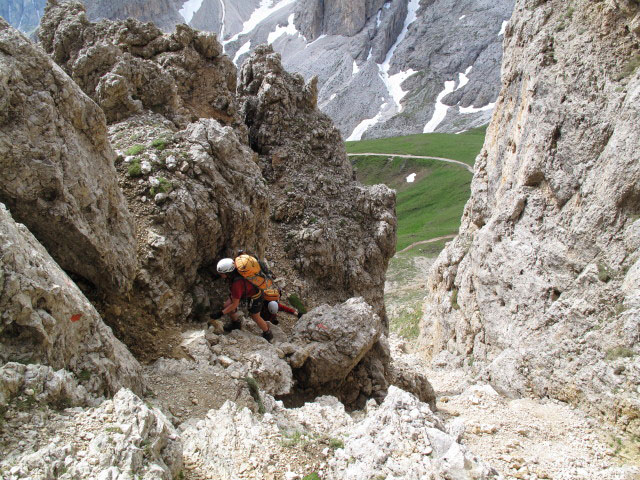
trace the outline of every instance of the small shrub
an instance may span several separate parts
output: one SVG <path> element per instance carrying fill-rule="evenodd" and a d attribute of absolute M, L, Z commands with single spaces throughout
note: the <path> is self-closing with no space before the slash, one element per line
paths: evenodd
<path fill-rule="evenodd" d="M 85 369 L 83 370 L 77 374 L 77 378 L 82 382 L 87 381 L 89 380 L 91 376 L 91 372 L 88 370 Z"/>
<path fill-rule="evenodd" d="M 108 427 L 104 430 L 108 433 L 115 433 L 122 434 L 123 432 L 120 427 Z"/>
<path fill-rule="evenodd" d="M 159 183 L 156 187 L 152 187 L 150 192 L 151 196 L 154 196 L 159 193 L 167 193 L 171 191 L 173 187 L 170 181 L 169 181 L 163 177 L 158 178 Z"/>
<path fill-rule="evenodd" d="M 618 76 L 617 80 L 620 80 L 624 78 L 632 75 L 640 65 L 640 54 L 636 54 L 628 61 Z"/>
<path fill-rule="evenodd" d="M 265 407 L 260 394 L 258 383 L 253 377 L 249 376 L 245 378 L 245 382 L 246 380 L 251 395 L 258 407 L 258 412 L 263 415 L 266 411 Z"/>
<path fill-rule="evenodd" d="M 288 298 L 290 304 L 299 312 L 305 315 L 308 311 L 300 297 L 295 294 L 291 294 Z"/>
<path fill-rule="evenodd" d="M 451 299 L 451 307 L 456 310 L 459 310 L 460 308 L 459 304 L 457 303 L 458 289 L 456 288 L 454 288 L 452 292 Z"/>
<path fill-rule="evenodd" d="M 334 450 L 340 448 L 344 448 L 344 444 L 343 440 L 335 438 L 330 438 L 329 441 L 329 447 Z"/>
<path fill-rule="evenodd" d="M 141 153 L 145 150 L 145 146 L 141 145 L 138 144 L 133 146 L 126 150 L 125 155 L 128 156 L 133 156 L 137 155 Z"/>
<path fill-rule="evenodd" d="M 321 480 L 321 479 L 318 474 L 315 472 L 305 476 L 302 480 Z"/>
<path fill-rule="evenodd" d="M 574 7 L 569 7 L 566 12 L 565 16 L 567 17 L 565 18 L 571 19 L 574 13 Z"/>
<path fill-rule="evenodd" d="M 167 144 L 167 140 L 163 138 L 158 138 L 160 139 L 156 139 L 151 142 L 151 146 L 156 149 L 161 151 L 165 149 L 166 149 Z"/>
<path fill-rule="evenodd" d="M 620 358 L 629 358 L 635 356 L 635 352 L 627 347 L 619 346 L 608 350 L 606 354 L 606 360 L 614 360 Z"/>
<path fill-rule="evenodd" d="M 130 164 L 128 168 L 128 175 L 133 178 L 141 177 L 142 175 L 141 164 L 139 159 L 134 159 Z"/>
<path fill-rule="evenodd" d="M 305 444 L 306 442 L 303 432 L 297 431 L 291 432 L 285 432 L 283 435 L 283 439 L 281 443 L 283 447 L 293 447 L 299 445 Z"/>
<path fill-rule="evenodd" d="M 605 283 L 610 281 L 612 277 L 610 271 L 605 264 L 601 263 L 598 263 L 598 278 L 600 281 Z"/>

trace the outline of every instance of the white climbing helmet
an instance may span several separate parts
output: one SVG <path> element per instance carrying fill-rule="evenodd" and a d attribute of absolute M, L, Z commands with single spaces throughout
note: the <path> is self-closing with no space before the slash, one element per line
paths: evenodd
<path fill-rule="evenodd" d="M 217 272 L 220 273 L 229 273 L 234 271 L 235 269 L 235 264 L 232 258 L 223 258 L 218 262 L 217 267 Z"/>
<path fill-rule="evenodd" d="M 278 303 L 279 302 L 274 301 L 270 301 L 268 304 L 268 311 L 272 314 L 277 314 L 279 310 Z"/>

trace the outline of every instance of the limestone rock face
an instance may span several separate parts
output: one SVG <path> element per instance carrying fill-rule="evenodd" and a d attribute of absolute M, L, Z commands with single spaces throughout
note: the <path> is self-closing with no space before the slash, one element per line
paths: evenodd
<path fill-rule="evenodd" d="M 301 285 L 304 295 L 322 303 L 342 301 L 355 296 L 363 296 L 385 323 L 383 300 L 384 278 L 389 259 L 395 252 L 395 192 L 384 186 L 365 187 L 352 180 L 353 173 L 339 133 L 329 118 L 316 109 L 317 93 L 315 80 L 305 84 L 301 76 L 288 74 L 282 67 L 279 56 L 268 45 L 257 48 L 255 55 L 243 65 L 239 92 L 243 115 L 248 126 L 251 146 L 260 154 L 264 173 L 270 185 L 273 227 L 272 235 L 280 248 L 271 255 L 294 267 L 307 284 Z"/>
<path fill-rule="evenodd" d="M 100 395 L 113 394 L 123 387 L 142 392 L 141 367 L 129 352 L 114 336 L 93 307 L 78 288 L 23 225 L 15 223 L 6 208 L 0 204 L 0 316 L 3 334 L 0 338 L 0 361 L 4 363 L 14 361 L 45 364 L 57 369 L 67 369 L 83 379 L 83 386 L 92 393 Z"/>
<path fill-rule="evenodd" d="M 330 382 L 341 382 L 364 357 L 378 340 L 383 329 L 381 320 L 365 302 L 362 298 L 353 298 L 340 305 L 333 307 L 325 305 L 316 308 L 301 318 L 295 325 L 291 342 L 302 347 L 291 357 L 290 363 L 297 371 L 298 380 L 306 388 L 318 387 Z"/>
<path fill-rule="evenodd" d="M 267 255 L 278 267 L 288 292 L 299 294 L 310 306 L 342 302 L 352 297 L 363 297 L 382 321 L 382 333 L 386 334 L 388 328 L 383 302 L 384 280 L 388 262 L 395 252 L 395 192 L 384 186 L 365 187 L 352 180 L 353 174 L 340 134 L 328 117 L 318 111 L 316 83 L 313 79 L 306 85 L 301 76 L 288 74 L 282 67 L 279 54 L 274 53 L 270 46 L 261 46 L 243 66 L 238 91 L 243 115 L 249 130 L 249 143 L 259 153 L 263 174 L 269 183 L 272 222 Z M 374 347 L 353 372 L 360 380 L 349 384 L 348 394 L 357 400 L 360 387 L 369 393 L 386 391 L 385 367 L 388 363 L 388 350 Z"/>
<path fill-rule="evenodd" d="M 129 18 L 135 18 L 143 22 L 152 22 L 164 31 L 172 31 L 177 24 L 184 23 L 184 18 L 178 13 L 177 2 L 170 0 L 84 0 L 83 2 L 87 9 L 87 14 L 92 21 L 96 21 L 100 19 L 121 20 L 125 20 Z"/>
<path fill-rule="evenodd" d="M 506 30 L 502 89 L 483 150 L 477 159 L 470 200 L 466 206 L 459 235 L 440 255 L 429 280 L 430 295 L 420 335 L 430 357 L 444 350 L 475 358 L 475 366 L 497 385 L 516 394 L 532 393 L 581 404 L 616 421 L 633 432 L 640 431 L 640 401 L 636 391 L 640 383 L 638 337 L 640 330 L 640 309 L 638 290 L 640 231 L 640 174 L 638 125 L 640 121 L 640 74 L 637 69 L 639 5 L 626 2 L 579 2 L 568 7 L 562 1 L 530 2 L 518 0 L 512 23 Z"/>
<path fill-rule="evenodd" d="M 327 1 L 317 0 L 307 0 L 299 3 L 297 10 L 305 17 L 301 29 L 305 34 L 309 34 L 310 40 L 315 40 L 320 34 L 352 36 L 360 32 L 369 18 L 375 15 L 385 2 L 381 0 L 331 0 Z M 311 14 L 305 15 L 305 11 Z"/>
<path fill-rule="evenodd" d="M 162 113 L 182 124 L 200 117 L 216 118 L 224 124 L 241 125 L 235 106 L 236 71 L 228 57 L 222 55 L 222 48 L 214 34 L 195 31 L 185 25 L 179 25 L 171 35 L 165 35 L 154 24 L 145 24 L 133 19 L 92 23 L 88 19 L 83 5 L 76 1 L 49 3 L 41 23 L 39 37 L 43 47 L 81 87 L 85 92 L 101 106 L 110 122 L 123 119 L 147 109 Z"/>
<path fill-rule="evenodd" d="M 125 291 L 131 286 L 136 261 L 133 223 L 124 198 L 118 186 L 114 165 L 115 155 L 108 141 L 104 114 L 50 58 L 5 22 L 0 21 L 0 200 L 7 205 L 16 220 L 25 224 L 64 269 L 85 278 L 98 287 L 106 290 Z"/>

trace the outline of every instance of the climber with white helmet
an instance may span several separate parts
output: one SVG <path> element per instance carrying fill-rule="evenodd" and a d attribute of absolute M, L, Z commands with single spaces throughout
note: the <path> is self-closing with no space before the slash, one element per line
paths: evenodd
<path fill-rule="evenodd" d="M 278 325 L 279 321 L 277 317 L 278 312 L 281 311 L 295 315 L 299 318 L 303 315 L 298 311 L 279 302 L 275 301 L 271 301 L 267 302 L 263 302 L 263 306 L 261 312 L 261 316 L 267 321 L 274 325 Z"/>
<path fill-rule="evenodd" d="M 231 324 L 225 325 L 224 330 L 227 332 L 241 328 L 241 323 L 238 317 L 237 309 L 240 304 L 241 300 L 247 303 L 249 314 L 262 331 L 262 337 L 271 342 L 273 335 L 268 325 L 260 315 L 264 302 L 261 297 L 261 292 L 257 287 L 236 272 L 236 266 L 234 260 L 230 258 L 224 258 L 217 263 L 217 271 L 221 277 L 228 280 L 230 291 L 230 296 L 225 302 L 221 311 L 214 313 L 211 317 L 216 320 L 227 314 L 231 317 Z"/>

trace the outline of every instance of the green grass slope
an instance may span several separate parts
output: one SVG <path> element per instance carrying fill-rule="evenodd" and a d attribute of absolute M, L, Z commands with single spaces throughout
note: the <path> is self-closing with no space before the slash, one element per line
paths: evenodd
<path fill-rule="evenodd" d="M 359 181 L 368 185 L 383 183 L 397 191 L 398 238 L 396 250 L 400 250 L 415 242 L 457 233 L 464 206 L 470 195 L 470 183 L 473 175 L 463 167 L 428 159 L 409 159 L 390 156 L 386 157 L 376 156 L 351 157 Z M 366 140 L 357 142 L 346 142 L 348 153 L 392 153 L 451 158 L 472 165 L 483 144 L 486 127 L 481 127 L 458 135 L 450 134 L 422 134 L 383 139 Z M 407 176 L 416 173 L 415 181 L 411 183 L 406 182 Z"/>

